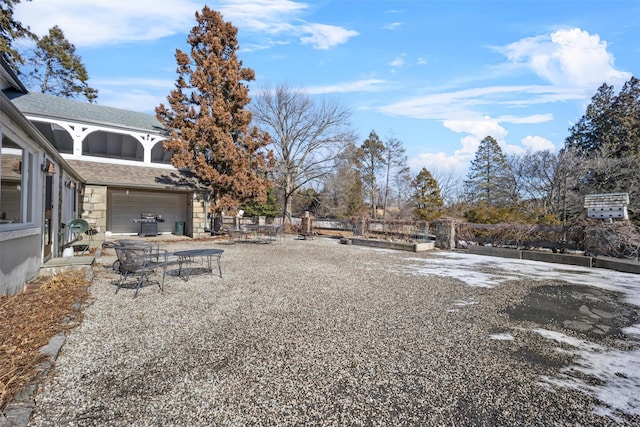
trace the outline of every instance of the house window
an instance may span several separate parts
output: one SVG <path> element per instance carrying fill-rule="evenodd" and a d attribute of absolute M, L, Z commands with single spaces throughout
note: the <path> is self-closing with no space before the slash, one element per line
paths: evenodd
<path fill-rule="evenodd" d="M 7 137 L 3 135 L 1 139 L 0 154 L 0 226 L 4 227 L 8 224 L 21 223 L 28 223 L 33 221 L 33 183 L 34 157 L 33 153 L 22 147 Z"/>

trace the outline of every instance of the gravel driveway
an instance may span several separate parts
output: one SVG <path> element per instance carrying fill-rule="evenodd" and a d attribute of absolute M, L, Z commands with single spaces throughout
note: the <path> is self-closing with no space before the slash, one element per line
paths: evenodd
<path fill-rule="evenodd" d="M 124 289 L 114 295 L 116 274 L 109 268 L 116 256 L 107 249 L 96 262 L 91 304 L 84 309 L 84 322 L 69 334 L 53 374 L 36 397 L 32 426 L 235 426 L 269 425 L 369 426 L 586 425 L 639 424 L 638 415 L 617 413 L 614 418 L 597 414 L 602 403 L 585 391 L 552 386 L 540 379 L 557 376 L 570 361 L 570 355 L 549 345 L 549 341 L 531 330 L 541 325 L 511 318 L 508 311 L 522 302 L 534 286 L 563 286 L 562 280 L 507 280 L 494 287 L 472 287 L 455 278 L 416 274 L 409 266 L 418 258 L 429 260 L 439 253 L 412 253 L 342 245 L 335 239 L 296 240 L 289 236 L 283 241 L 267 244 L 190 241 L 165 245 L 171 251 L 203 247 L 222 247 L 223 279 L 211 274 L 193 274 L 188 282 L 168 275 L 163 293 L 153 286 L 143 288 L 134 300 L 132 290 Z M 600 343 L 620 347 L 619 339 L 605 338 Z M 511 340 L 494 339 L 508 334 Z"/>

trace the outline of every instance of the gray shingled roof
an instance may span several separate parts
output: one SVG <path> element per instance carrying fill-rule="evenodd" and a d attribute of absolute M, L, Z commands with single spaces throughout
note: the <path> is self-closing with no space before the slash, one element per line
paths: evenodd
<path fill-rule="evenodd" d="M 94 185 L 98 185 L 132 187 L 152 189 L 167 189 L 191 191 L 194 190 L 194 186 L 188 183 L 188 179 L 184 173 L 176 169 L 159 168 L 139 166 L 112 164 L 79 160 L 67 160 L 67 162 L 74 170 L 80 174 L 87 184 Z"/>
<path fill-rule="evenodd" d="M 162 125 L 154 115 L 122 109 L 99 105 L 35 92 L 23 93 L 11 90 L 4 90 L 5 94 L 23 114 L 65 119 L 72 121 L 91 124 L 114 126 L 140 130 L 147 132 L 163 132 Z"/>

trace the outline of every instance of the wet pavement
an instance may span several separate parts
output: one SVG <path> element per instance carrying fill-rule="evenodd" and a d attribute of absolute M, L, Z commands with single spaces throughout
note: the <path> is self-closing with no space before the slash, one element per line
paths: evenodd
<path fill-rule="evenodd" d="M 551 286 L 547 285 L 533 288 L 520 304 L 506 311 L 513 320 L 530 321 L 546 326 L 553 326 L 565 328 L 589 339 L 615 338 L 622 339 L 626 338 L 623 329 L 639 322 L 638 308 L 623 301 L 623 294 L 616 292 L 590 286 L 568 284 L 563 286 Z"/>

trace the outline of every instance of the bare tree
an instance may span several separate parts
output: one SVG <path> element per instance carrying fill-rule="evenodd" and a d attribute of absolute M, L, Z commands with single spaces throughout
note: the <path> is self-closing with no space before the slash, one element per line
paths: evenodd
<path fill-rule="evenodd" d="M 551 151 L 530 152 L 520 155 L 507 156 L 507 161 L 513 174 L 519 196 L 524 201 L 521 205 L 529 218 L 535 217 L 539 218 L 560 213 L 558 202 L 560 193 L 565 180 L 557 180 L 561 171 L 559 167 L 560 157 Z"/>
<path fill-rule="evenodd" d="M 429 171 L 438 184 L 440 189 L 440 194 L 446 207 L 461 202 L 463 188 L 463 182 L 460 176 L 456 175 L 455 171 L 448 169 L 441 169 L 435 168 Z"/>
<path fill-rule="evenodd" d="M 406 151 L 401 141 L 395 138 L 389 137 L 384 145 L 383 154 L 382 152 L 385 177 L 385 183 L 383 199 L 383 218 L 386 218 L 389 197 L 391 189 L 390 187 L 392 175 L 396 176 L 408 173 L 409 169 L 407 165 L 407 160 Z"/>
<path fill-rule="evenodd" d="M 412 209 L 413 210 L 412 183 L 412 176 L 409 168 L 404 169 L 394 176 L 393 181 L 394 187 L 396 191 L 395 198 L 392 200 L 399 209 L 397 216 L 397 219 L 406 220 L 411 220 L 413 217 Z"/>
<path fill-rule="evenodd" d="M 376 132 L 372 130 L 367 138 L 362 144 L 357 151 L 356 158 L 357 170 L 361 177 L 364 187 L 364 191 L 367 195 L 370 203 L 371 211 L 371 215 L 374 220 L 377 216 L 377 201 L 379 189 L 378 182 L 378 176 L 384 165 L 384 151 L 385 147 Z"/>
<path fill-rule="evenodd" d="M 292 213 L 291 198 L 297 190 L 319 180 L 332 171 L 336 159 L 347 145 L 355 140 L 355 136 L 349 125 L 350 112 L 335 100 L 322 100 L 317 104 L 301 90 L 293 89 L 281 84 L 275 90 L 263 89 L 253 103 L 252 108 L 255 121 L 262 130 L 269 133 L 272 139 L 272 147 L 277 163 L 275 170 L 275 183 L 281 187 L 283 198 L 283 219 L 285 223 L 290 223 Z"/>

